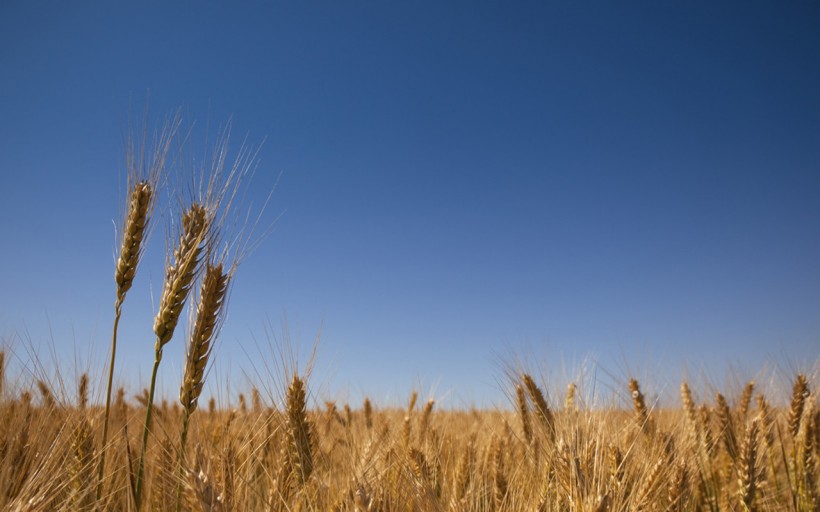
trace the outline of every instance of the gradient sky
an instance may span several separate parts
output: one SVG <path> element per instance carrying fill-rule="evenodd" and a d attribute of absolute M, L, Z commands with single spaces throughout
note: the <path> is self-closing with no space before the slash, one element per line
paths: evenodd
<path fill-rule="evenodd" d="M 767 364 L 806 367 L 820 355 L 820 5 L 816 2 L 141 2 L 137 3 L 4 1 L 0 7 L 0 161 L 4 192 L 0 207 L 0 334 L 19 356 L 38 350 L 43 361 L 55 353 L 65 373 L 88 369 L 100 376 L 113 318 L 115 228 L 123 199 L 122 137 L 130 113 L 142 111 L 148 90 L 153 121 L 180 106 L 197 142 L 204 140 L 205 124 L 220 125 L 232 116 L 235 139 L 259 143 L 258 202 L 281 176 L 266 218 L 281 217 L 263 245 L 240 267 L 211 380 L 239 389 L 277 355 L 267 346 L 282 340 L 283 323 L 304 364 L 317 331 L 321 337 L 312 388 L 316 398 L 403 400 L 413 386 L 451 406 L 502 404 L 503 365 L 518 358 L 547 369 L 550 380 L 589 355 L 618 380 L 630 372 L 658 372 L 659 387 L 676 385 L 683 373 L 702 371 L 720 383 L 727 368 L 746 378 Z M 162 281 L 163 231 L 159 226 L 125 306 L 117 373 L 122 382 L 146 381 L 153 356 L 152 315 Z M 173 397 L 181 372 L 183 337 L 177 336 L 166 349 L 160 384 Z"/>

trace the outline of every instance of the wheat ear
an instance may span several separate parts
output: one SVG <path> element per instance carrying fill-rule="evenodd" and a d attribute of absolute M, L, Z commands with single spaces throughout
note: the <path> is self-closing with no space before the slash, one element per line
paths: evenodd
<path fill-rule="evenodd" d="M 542 392 L 530 375 L 524 373 L 522 379 L 527 391 L 533 403 L 536 414 L 541 421 L 547 433 L 550 440 L 554 440 L 554 422 L 552 413 Z"/>
<path fill-rule="evenodd" d="M 208 230 L 209 217 L 206 208 L 194 202 L 184 214 L 182 220 L 182 231 L 178 244 L 173 253 L 173 263 L 167 266 L 164 285 L 159 308 L 154 324 L 154 332 L 156 336 L 155 349 L 155 359 L 152 371 L 146 406 L 146 415 L 143 430 L 142 447 L 137 471 L 136 492 L 136 508 L 140 511 L 144 470 L 144 464 L 152 418 L 153 400 L 158 369 L 162 356 L 163 347 L 171 340 L 189 291 L 200 264 L 200 256 Z"/>
<path fill-rule="evenodd" d="M 808 383 L 805 375 L 799 374 L 796 379 L 793 388 L 792 398 L 789 411 L 788 422 L 789 431 L 793 440 L 797 438 L 806 399 L 809 395 Z"/>
<path fill-rule="evenodd" d="M 755 498 L 760 485 L 758 441 L 759 427 L 759 419 L 755 418 L 750 424 L 746 431 L 741 454 L 738 465 L 738 482 L 739 490 L 738 498 L 742 509 L 749 512 L 753 512 L 757 510 L 755 506 Z"/>
<path fill-rule="evenodd" d="M 516 396 L 519 415 L 525 440 L 528 445 L 532 441 L 532 432 L 525 392 L 521 385 L 516 385 Z"/>
<path fill-rule="evenodd" d="M 287 448 L 288 462 L 296 476 L 299 484 L 304 485 L 311 475 L 313 468 L 313 462 L 311 440 L 311 429 L 307 419 L 306 404 L 306 395 L 305 384 L 295 373 L 287 391 L 286 406 L 287 433 L 288 443 Z"/>
<path fill-rule="evenodd" d="M 183 423 L 180 440 L 179 467 L 180 483 L 184 475 L 185 454 L 190 418 L 196 407 L 204 384 L 205 372 L 213 346 L 213 341 L 223 316 L 230 276 L 224 271 L 222 263 L 210 264 L 206 266 L 201 288 L 194 326 L 191 335 L 182 385 L 180 389 L 180 402 L 183 408 Z M 181 509 L 181 484 L 177 490 L 177 510 Z"/>
<path fill-rule="evenodd" d="M 565 396 L 564 406 L 564 410 L 569 413 L 574 413 L 577 409 L 576 398 L 577 390 L 577 386 L 574 382 L 568 383 L 567 390 Z"/>
<path fill-rule="evenodd" d="M 745 421 L 749 408 L 754 391 L 755 385 L 755 381 L 749 381 L 744 387 L 739 403 L 738 409 L 739 411 L 739 417 L 741 421 Z"/>
<path fill-rule="evenodd" d="M 738 449 L 736 436 L 730 410 L 725 398 L 722 394 L 717 393 L 716 397 L 718 418 L 722 440 L 727 453 L 733 462 L 737 460 L 738 456 Z"/>
<path fill-rule="evenodd" d="M 118 326 L 122 311 L 122 307 L 126 294 L 131 287 L 144 247 L 143 243 L 146 234 L 154 197 L 154 188 L 149 180 L 135 182 L 129 193 L 128 206 L 128 212 L 123 231 L 119 254 L 115 268 L 115 282 L 117 287 L 115 305 L 115 317 L 112 335 L 111 350 L 107 385 L 106 398 L 100 459 L 98 470 L 98 480 L 97 499 L 101 498 L 108 433 L 114 366 L 116 355 Z"/>
<path fill-rule="evenodd" d="M 630 378 L 628 385 L 630 392 L 637 426 L 645 433 L 651 432 L 651 427 L 649 419 L 649 411 L 646 405 L 644 396 L 636 379 Z"/>
<path fill-rule="evenodd" d="M 208 226 L 208 212 L 204 206 L 194 203 L 184 215 L 182 220 L 183 232 L 173 255 L 174 263 L 167 268 L 159 310 L 154 323 L 154 332 L 156 336 L 155 350 L 161 359 L 162 347 L 169 342 L 172 337 L 198 268 L 200 263 L 200 256 Z"/>

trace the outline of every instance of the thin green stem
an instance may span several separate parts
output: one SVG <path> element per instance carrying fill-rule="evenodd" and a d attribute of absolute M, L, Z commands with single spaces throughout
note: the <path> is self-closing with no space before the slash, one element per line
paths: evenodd
<path fill-rule="evenodd" d="M 96 494 L 96 498 L 99 503 L 103 489 L 103 484 L 105 460 L 107 445 L 112 388 L 114 368 L 116 353 L 118 325 L 121 316 L 122 308 L 122 302 L 118 299 L 115 304 L 115 317 L 113 329 L 111 348 L 111 356 L 109 368 L 106 397 L 106 401 L 103 426 L 100 460 L 98 471 L 98 478 Z"/>
<path fill-rule="evenodd" d="M 141 452 L 138 467 L 135 496 L 136 506 L 137 511 L 140 511 L 142 492 L 145 456 L 147 449 L 148 440 L 151 424 L 155 386 L 158 369 L 162 356 L 162 350 L 160 347 L 156 352 L 150 383 L 148 401 L 146 407 L 146 416 L 144 426 Z"/>

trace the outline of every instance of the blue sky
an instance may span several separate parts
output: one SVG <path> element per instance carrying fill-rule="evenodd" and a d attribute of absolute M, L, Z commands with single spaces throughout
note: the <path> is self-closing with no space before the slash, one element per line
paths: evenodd
<path fill-rule="evenodd" d="M 683 373 L 702 371 L 720 383 L 725 369 L 750 376 L 768 363 L 794 369 L 810 365 L 820 352 L 820 10 L 816 3 L 630 2 L 397 2 L 91 3 L 4 2 L 0 10 L 0 165 L 5 193 L 0 205 L 0 334 L 23 356 L 31 345 L 56 354 L 64 367 L 99 367 L 109 342 L 114 296 L 113 269 L 114 231 L 123 198 L 122 134 L 130 113 L 141 112 L 149 90 L 151 120 L 181 106 L 195 146 L 205 139 L 205 126 L 233 119 L 234 139 L 260 143 L 257 202 L 280 179 L 267 213 L 270 220 L 281 214 L 274 232 L 239 269 L 212 379 L 239 389 L 269 355 L 267 332 L 286 329 L 305 360 L 315 334 L 322 328 L 313 390 L 317 398 L 403 400 L 413 386 L 454 406 L 502 403 L 503 364 L 519 357 L 555 376 L 591 354 L 616 379 L 651 368 L 659 387 L 675 385 Z M 152 304 L 161 288 L 163 233 L 159 227 L 125 307 L 117 374 L 122 382 L 146 381 L 152 358 Z M 160 383 L 171 397 L 179 380 L 183 341 L 179 335 L 166 350 Z"/>

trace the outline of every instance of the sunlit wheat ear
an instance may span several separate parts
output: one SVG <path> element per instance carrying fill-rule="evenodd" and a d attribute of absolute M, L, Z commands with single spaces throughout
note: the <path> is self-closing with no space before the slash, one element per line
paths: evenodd
<path fill-rule="evenodd" d="M 762 432 L 763 441 L 767 449 L 771 450 L 774 444 L 773 419 L 769 403 L 762 394 L 758 394 L 756 398 L 756 404 L 758 417 L 760 418 L 760 428 Z"/>
<path fill-rule="evenodd" d="M 699 431 L 699 426 L 696 406 L 692 397 L 691 391 L 687 383 L 683 382 L 681 385 L 681 397 L 686 415 L 687 425 L 689 433 L 693 442 L 697 444 L 700 438 Z"/>
<path fill-rule="evenodd" d="M 812 402 L 809 400 L 809 404 L 804 412 L 803 431 L 800 445 L 798 461 L 799 466 L 798 471 L 800 475 L 801 498 L 803 502 L 803 509 L 815 511 L 820 508 L 820 500 L 818 497 L 817 489 L 819 484 L 817 470 L 817 456 L 818 448 L 815 443 L 817 442 L 816 435 L 817 424 L 816 419 L 811 406 Z"/>
<path fill-rule="evenodd" d="M 809 395 L 809 391 L 807 379 L 804 374 L 799 374 L 796 379 L 793 388 L 792 398 L 789 411 L 788 420 L 788 427 L 793 440 L 797 437 L 806 401 Z"/>
<path fill-rule="evenodd" d="M 180 391 L 180 402 L 186 415 L 190 415 L 197 407 L 197 402 L 203 387 L 206 368 L 213 346 L 214 335 L 219 323 L 223 309 L 230 279 L 228 273 L 224 271 L 222 264 L 207 264 L 205 270 L 199 301 L 196 311 L 196 317 L 189 344 L 183 381 Z"/>
<path fill-rule="evenodd" d="M 224 271 L 221 263 L 215 264 L 207 263 L 202 281 L 195 318 L 188 349 L 182 385 L 180 389 L 180 402 L 183 408 L 183 422 L 180 440 L 179 465 L 180 482 L 184 475 L 185 455 L 190 418 L 197 407 L 199 398 L 204 384 L 206 368 L 212 350 L 215 336 L 223 316 L 230 276 Z M 181 505 L 181 485 L 177 491 L 177 511 Z"/>
<path fill-rule="evenodd" d="M 754 391 L 755 385 L 755 381 L 749 381 L 744 387 L 738 406 L 739 414 L 741 421 L 745 421 L 749 408 Z"/>
<path fill-rule="evenodd" d="M 537 385 L 530 375 L 524 373 L 522 377 L 523 382 L 534 406 L 535 413 L 541 422 L 550 439 L 554 439 L 554 425 L 553 416 L 542 391 Z"/>
<path fill-rule="evenodd" d="M 516 395 L 517 405 L 523 433 L 524 434 L 524 438 L 529 445 L 532 439 L 532 432 L 525 392 L 522 386 L 520 384 L 516 386 Z"/>
<path fill-rule="evenodd" d="M 87 373 L 84 373 L 81 377 L 78 386 L 78 405 L 80 410 L 84 412 L 87 407 L 88 403 L 89 389 L 89 378 Z"/>
<path fill-rule="evenodd" d="M 286 412 L 288 447 L 288 460 L 300 485 L 304 485 L 308 480 L 313 470 L 312 438 L 311 427 L 307 419 L 306 402 L 306 391 L 304 382 L 295 373 L 287 391 L 286 404 Z"/>
<path fill-rule="evenodd" d="M 644 396 L 636 379 L 630 378 L 628 386 L 630 391 L 636 423 L 641 430 L 646 433 L 650 433 L 651 429 L 649 419 L 649 412 L 645 402 Z"/>
<path fill-rule="evenodd" d="M 564 406 L 565 411 L 571 413 L 575 412 L 577 407 L 576 402 L 577 385 L 573 382 L 568 384 L 566 393 L 565 397 Z"/>
<path fill-rule="evenodd" d="M 258 388 L 254 387 L 251 394 L 252 400 L 251 398 L 252 408 L 254 414 L 260 414 L 262 410 L 262 405 L 260 393 Z"/>
<path fill-rule="evenodd" d="M 703 403 L 698 409 L 698 422 L 699 430 L 702 436 L 702 444 L 707 455 L 711 456 L 715 445 L 712 434 L 712 425 L 711 414 L 708 407 Z"/>
<path fill-rule="evenodd" d="M 759 419 L 755 418 L 747 427 L 738 464 L 738 497 L 741 508 L 746 511 L 756 511 L 755 499 L 761 484 L 759 454 L 758 447 Z"/>
<path fill-rule="evenodd" d="M 649 472 L 641 476 L 642 482 L 635 496 L 634 509 L 632 510 L 641 511 L 646 510 L 658 488 L 659 483 L 663 480 L 662 475 L 666 460 L 662 457 L 650 468 Z"/>
<path fill-rule="evenodd" d="M 168 265 L 158 312 L 154 324 L 154 332 L 157 337 L 155 349 L 160 354 L 163 346 L 169 342 L 172 337 L 191 286 L 200 264 L 200 258 L 208 227 L 208 213 L 204 206 L 194 203 L 184 214 L 182 220 L 182 231 L 178 244 L 173 253 L 173 263 Z"/>
<path fill-rule="evenodd" d="M 419 421 L 419 436 L 421 440 L 425 439 L 428 432 L 428 430 L 430 419 L 435 402 L 432 398 L 425 405 L 422 410 L 422 414 Z"/>
<path fill-rule="evenodd" d="M 724 396 L 719 393 L 716 395 L 718 419 L 720 427 L 721 438 L 727 453 L 732 461 L 736 461 L 738 456 L 737 438 L 735 432 L 730 410 Z"/>
<path fill-rule="evenodd" d="M 127 292 L 131 288 L 143 249 L 143 241 L 145 237 L 154 192 L 151 184 L 147 179 L 134 184 L 129 194 L 128 213 L 122 235 L 120 250 L 115 269 L 115 280 L 117 287 L 117 307 L 121 306 Z"/>
<path fill-rule="evenodd" d="M 419 394 L 415 391 L 414 390 L 411 394 L 408 406 L 407 413 L 408 416 L 412 416 L 417 401 L 418 395 Z"/>

